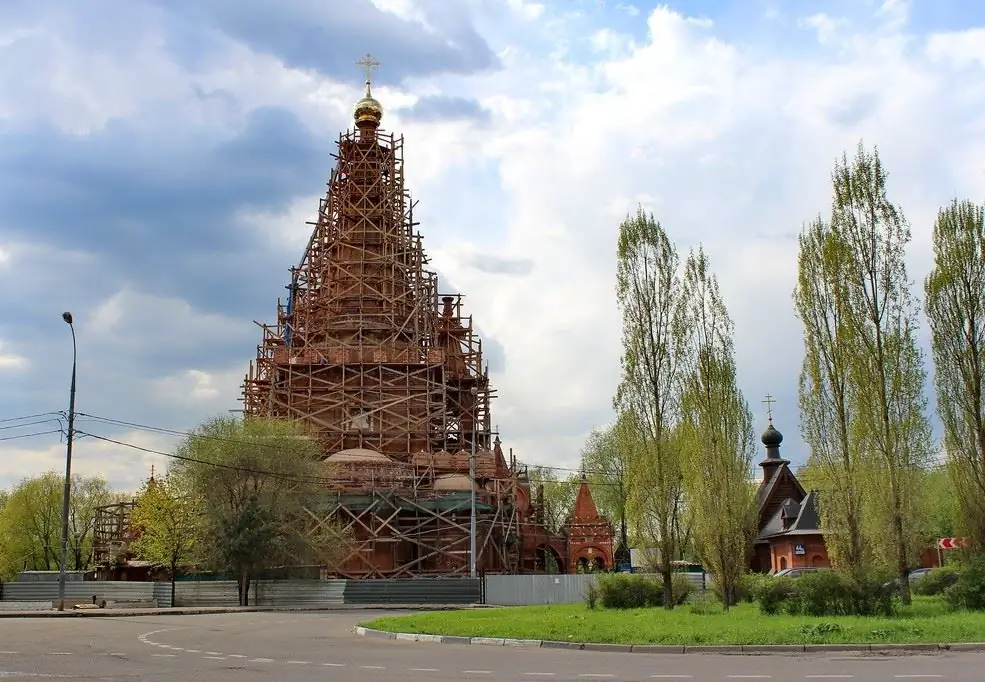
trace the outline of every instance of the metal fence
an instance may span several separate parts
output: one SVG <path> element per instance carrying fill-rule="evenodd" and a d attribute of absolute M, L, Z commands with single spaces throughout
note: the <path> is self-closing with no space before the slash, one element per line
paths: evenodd
<path fill-rule="evenodd" d="M 471 604 L 480 602 L 482 585 L 480 579 L 458 578 L 408 579 L 348 581 L 345 586 L 345 604 L 434 604 L 438 605 Z"/>
<path fill-rule="evenodd" d="M 485 604 L 490 605 L 513 606 L 520 605 L 567 604 L 583 602 L 589 586 L 595 584 L 598 578 L 598 574 L 567 574 L 565 575 L 487 575 L 485 579 Z M 710 576 L 700 573 L 680 573 L 686 578 L 700 591 L 711 588 Z M 648 576 L 659 581 L 660 575 Z"/>

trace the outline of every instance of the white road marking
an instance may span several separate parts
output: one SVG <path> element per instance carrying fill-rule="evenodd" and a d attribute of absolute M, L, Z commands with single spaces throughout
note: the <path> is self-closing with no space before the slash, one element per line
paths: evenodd
<path fill-rule="evenodd" d="M 310 661 L 292 660 L 288 660 L 287 662 L 288 664 L 301 665 L 310 665 Z"/>
<path fill-rule="evenodd" d="M 18 651 L 0 651 L 0 655 L 15 655 L 19 653 Z"/>
<path fill-rule="evenodd" d="M 229 654 L 229 657 L 234 658 L 248 658 L 248 656 L 239 654 Z"/>
<path fill-rule="evenodd" d="M 73 652 L 50 652 L 50 655 L 57 656 L 66 656 L 73 655 Z"/>
<path fill-rule="evenodd" d="M 225 660 L 227 659 L 223 656 L 211 656 L 205 655 L 207 656 L 202 656 L 203 659 L 212 660 Z"/>
<path fill-rule="evenodd" d="M 441 671 L 439 669 L 431 668 L 413 668 L 409 671 L 416 672 L 437 672 Z"/>
<path fill-rule="evenodd" d="M 688 674 L 656 674 L 649 677 L 652 679 L 693 679 L 693 676 Z"/>
<path fill-rule="evenodd" d="M 773 677 L 770 675 L 728 675 L 728 679 L 770 679 Z"/>
<path fill-rule="evenodd" d="M 387 669 L 383 666 L 369 666 L 363 665 L 365 666 L 360 666 L 361 669 L 374 670 L 383 670 Z"/>
<path fill-rule="evenodd" d="M 267 658 L 253 658 L 248 660 L 248 662 L 257 663 L 268 663 L 273 662 L 273 659 Z"/>
<path fill-rule="evenodd" d="M 322 666 L 329 667 L 346 667 L 346 664 L 332 663 L 322 663 Z"/>
<path fill-rule="evenodd" d="M 616 676 L 613 674 L 579 674 L 578 677 L 581 678 L 593 678 L 597 679 L 602 678 L 613 678 Z"/>
<path fill-rule="evenodd" d="M 199 650 L 193 649 L 187 649 L 186 651 L 189 653 L 203 653 Z"/>
<path fill-rule="evenodd" d="M 462 673 L 465 674 L 492 674 L 492 671 L 488 670 L 463 670 Z"/>
<path fill-rule="evenodd" d="M 807 675 L 805 679 L 854 679 L 854 675 L 840 674 L 832 674 L 828 675 Z"/>
<path fill-rule="evenodd" d="M 220 652 L 208 651 L 204 653 L 209 656 L 215 656 L 224 655 Z"/>
<path fill-rule="evenodd" d="M 525 676 L 534 676 L 551 677 L 557 674 L 553 672 L 526 672 L 522 674 Z"/>
<path fill-rule="evenodd" d="M 156 657 L 177 657 L 177 655 L 175 654 L 154 654 L 151 656 Z"/>

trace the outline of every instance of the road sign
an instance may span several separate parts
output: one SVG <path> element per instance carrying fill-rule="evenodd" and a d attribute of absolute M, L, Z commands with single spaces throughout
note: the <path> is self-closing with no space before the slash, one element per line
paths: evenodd
<path fill-rule="evenodd" d="M 941 549 L 957 549 L 965 546 L 966 542 L 965 538 L 942 538 L 938 540 L 938 547 Z"/>

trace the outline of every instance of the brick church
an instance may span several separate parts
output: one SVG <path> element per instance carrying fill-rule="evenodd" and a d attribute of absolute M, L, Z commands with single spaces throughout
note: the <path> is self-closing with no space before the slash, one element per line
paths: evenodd
<path fill-rule="evenodd" d="M 790 462 L 781 456 L 780 451 L 783 435 L 774 427 L 771 416 L 768 425 L 761 437 L 765 450 L 765 457 L 760 463 L 763 473 L 757 496 L 759 526 L 750 567 L 754 572 L 773 573 L 790 568 L 815 567 L 829 567 L 830 565 L 821 529 L 817 493 L 805 489 L 790 467 Z"/>

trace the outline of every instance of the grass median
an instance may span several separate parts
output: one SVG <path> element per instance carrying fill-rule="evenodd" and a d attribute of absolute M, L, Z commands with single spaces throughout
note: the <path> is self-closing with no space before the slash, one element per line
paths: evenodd
<path fill-rule="evenodd" d="M 985 642 L 985 612 L 950 611 L 940 599 L 920 598 L 893 617 L 816 617 L 760 614 L 757 604 L 741 604 L 727 612 L 683 606 L 671 611 L 656 608 L 621 610 L 599 609 L 591 610 L 581 604 L 545 606 L 494 608 L 426 613 L 408 616 L 386 617 L 363 623 L 366 627 L 393 632 L 600 643 L 699 645 L 940 643 Z"/>

